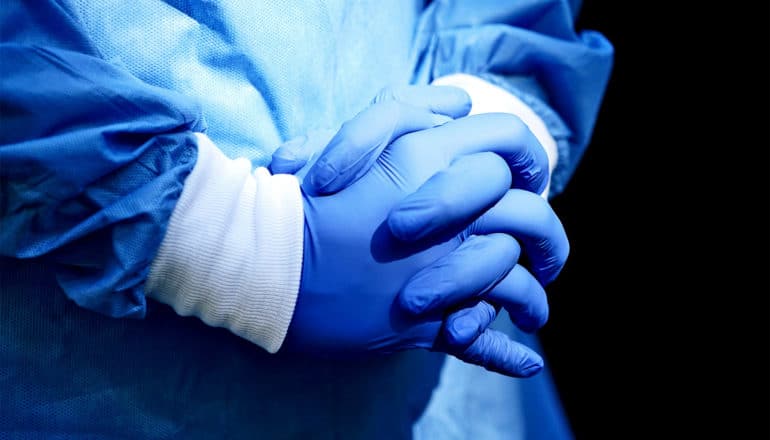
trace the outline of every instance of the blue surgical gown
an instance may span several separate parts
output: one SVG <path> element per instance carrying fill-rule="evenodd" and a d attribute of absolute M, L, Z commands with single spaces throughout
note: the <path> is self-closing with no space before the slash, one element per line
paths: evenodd
<path fill-rule="evenodd" d="M 268 165 L 272 151 L 290 137 L 334 129 L 366 106 L 384 85 L 424 84 L 449 73 L 469 73 L 499 85 L 528 103 L 547 124 L 559 147 L 559 164 L 552 179 L 552 196 L 562 191 L 588 143 L 612 65 L 613 47 L 599 32 L 574 30 L 579 1 L 307 1 L 187 0 L 9 1 L 0 12 L 0 437 L 19 438 L 235 439 L 246 438 L 376 438 L 569 438 L 571 434 L 547 371 L 529 380 L 514 380 L 424 350 L 362 360 L 304 359 L 281 353 L 272 355 L 222 329 L 209 327 L 144 297 L 143 284 L 185 180 L 198 158 L 194 132 L 205 132 L 228 156 L 249 158 L 255 167 Z M 534 347 L 537 340 L 499 319 L 497 325 Z"/>

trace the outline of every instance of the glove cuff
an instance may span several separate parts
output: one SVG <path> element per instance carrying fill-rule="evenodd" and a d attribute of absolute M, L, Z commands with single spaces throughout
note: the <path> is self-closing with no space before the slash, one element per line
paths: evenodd
<path fill-rule="evenodd" d="M 481 78 L 471 75 L 459 73 L 436 78 L 431 84 L 435 85 L 450 85 L 464 89 L 471 96 L 472 106 L 469 114 L 474 114 L 496 112 L 502 112 L 512 114 L 518 117 L 524 122 L 546 151 L 549 162 L 549 171 L 552 175 L 558 161 L 558 151 L 556 141 L 549 131 L 545 123 L 539 115 L 519 98 L 506 90 Z M 550 179 L 542 195 L 547 199 L 550 187 Z"/>
<path fill-rule="evenodd" d="M 196 164 L 187 180 L 180 198 L 171 216 L 167 232 L 152 264 L 146 287 L 147 295 L 170 306 L 181 316 L 196 316 L 210 326 L 223 327 L 272 353 L 277 352 L 285 338 L 296 302 L 301 274 L 303 250 L 303 207 L 298 181 L 294 176 L 286 174 L 271 175 L 267 168 L 257 168 L 252 174 L 250 161 L 243 159 L 230 160 L 204 134 L 197 134 L 199 152 Z"/>

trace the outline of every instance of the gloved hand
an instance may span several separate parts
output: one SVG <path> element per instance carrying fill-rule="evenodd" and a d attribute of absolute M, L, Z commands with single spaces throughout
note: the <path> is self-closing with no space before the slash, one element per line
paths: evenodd
<path fill-rule="evenodd" d="M 285 144 L 275 152 L 274 157 L 279 158 L 279 172 L 296 172 L 301 177 L 307 174 L 312 167 L 314 173 L 304 185 L 311 192 L 328 194 L 350 185 L 368 169 L 389 141 L 403 133 L 392 131 L 390 118 L 395 118 L 397 114 L 378 114 L 371 109 L 367 116 L 380 118 L 381 124 L 359 125 L 362 129 L 356 134 L 357 142 L 349 142 L 340 134 L 329 142 L 332 134 L 295 139 Z M 497 221 L 499 232 L 506 232 L 515 237 L 524 244 L 526 257 L 530 260 L 527 265 L 535 274 L 540 284 L 546 285 L 555 279 L 562 268 L 569 252 L 569 244 L 559 221 L 547 203 L 518 192 L 511 192 L 503 202 L 512 213 L 507 221 Z M 425 185 L 398 205 L 391 213 L 388 220 L 392 232 L 404 241 L 422 240 L 427 237 L 450 233 L 460 224 L 466 223 L 474 210 L 452 210 L 441 200 L 463 200 L 463 191 L 474 190 L 463 186 L 463 182 L 437 176 L 435 180 Z M 498 134 L 515 133 L 523 147 L 519 149 L 498 149 L 513 174 L 512 187 L 541 193 L 548 181 L 547 159 L 537 141 L 520 120 L 511 116 L 501 116 L 506 128 Z M 463 90 L 450 87 L 407 86 L 396 88 L 386 88 L 374 99 L 374 103 L 393 101 L 452 117 L 463 117 L 470 109 L 470 99 Z M 525 331 L 532 331 L 542 326 L 547 319 L 548 309 L 546 304 L 529 304 L 533 310 L 540 309 L 539 318 L 534 320 L 523 317 L 515 323 Z M 463 142 L 463 137 L 473 137 L 476 130 L 486 130 L 482 123 L 467 124 L 467 130 L 449 125 L 457 135 L 450 131 L 444 136 Z M 409 304 L 417 303 L 415 289 L 404 290 L 401 300 L 406 311 L 419 312 Z M 332 175 L 334 185 L 321 185 L 311 178 L 320 173 Z M 535 282 L 529 289 L 543 290 Z M 523 271 L 524 267 L 514 267 L 516 273 Z M 436 126 L 451 119 L 437 120 Z M 328 144 L 320 158 L 316 155 Z M 513 310 L 509 310 L 513 316 L 522 314 Z M 541 219 L 535 222 L 525 221 L 533 218 Z M 372 128 L 380 127 L 382 134 Z M 527 276 L 517 275 L 522 281 Z"/>
<path fill-rule="evenodd" d="M 331 130 L 314 132 L 288 141 L 274 152 L 271 172 L 296 174 L 301 180 L 308 176 L 302 187 L 312 194 L 332 194 L 350 185 L 368 171 L 388 144 L 403 134 L 439 126 L 455 118 L 465 116 L 470 109 L 470 98 L 462 89 L 448 86 L 406 86 L 384 89 L 373 99 L 373 104 L 392 102 L 401 104 L 399 111 L 384 106 L 371 108 L 356 117 L 357 131 L 342 129 L 335 135 Z M 549 176 L 547 155 L 535 137 L 519 119 L 510 115 L 498 114 L 491 119 L 458 125 L 449 125 L 443 137 L 465 143 L 480 130 L 488 134 L 492 143 L 489 148 L 505 159 L 511 171 L 511 188 L 523 189 L 540 194 L 548 184 Z M 431 236 L 446 236 L 460 225 L 469 223 L 468 215 L 478 212 L 472 209 L 442 212 L 442 206 L 434 202 L 445 197 L 462 198 L 464 193 L 472 189 L 463 187 L 463 181 L 439 179 L 416 192 L 394 209 L 388 220 L 394 234 L 403 241 L 421 240 Z M 558 219 L 548 206 L 541 206 L 540 201 L 532 200 L 533 206 L 520 206 L 520 212 L 529 215 L 545 211 L 549 221 L 555 221 L 559 225 L 541 224 L 539 229 L 507 230 L 523 243 L 531 269 L 542 284 L 546 285 L 554 280 L 562 268 L 569 250 L 568 242 L 563 243 L 562 255 L 554 255 L 554 250 L 543 248 L 548 242 L 541 239 L 548 230 L 561 227 Z M 508 140 L 494 140 L 494 136 L 517 138 L 516 148 L 496 148 L 494 141 L 503 144 Z M 439 216 L 450 216 L 450 221 L 436 221 Z M 497 118 L 501 126 L 494 127 Z"/>
<path fill-rule="evenodd" d="M 390 352 L 418 347 L 445 351 L 461 359 L 511 376 L 528 376 L 540 370 L 543 360 L 533 351 L 509 339 L 506 335 L 486 328 L 495 317 L 497 302 L 508 309 L 519 325 L 528 328 L 538 327 L 547 317 L 547 303 L 541 285 L 522 267 L 516 265 L 520 248 L 511 235 L 496 233 L 522 229 L 539 234 L 540 241 L 553 251 L 554 268 L 563 263 L 567 248 L 563 228 L 543 200 L 532 192 L 543 188 L 547 177 L 547 159 L 534 138 L 509 115 L 481 115 L 448 122 L 437 128 L 427 128 L 446 121 L 425 108 L 391 100 L 376 103 L 340 128 L 326 152 L 337 151 L 344 158 L 336 163 L 326 159 L 302 186 L 305 209 L 305 250 L 299 298 L 283 349 L 329 353 Z M 458 117 L 469 108 L 467 96 L 449 88 L 430 88 L 426 95 L 440 103 L 455 102 L 439 111 Z M 339 174 L 355 175 L 354 184 L 332 195 L 318 195 L 316 189 L 332 188 Z M 374 145 L 376 153 L 361 167 L 356 160 L 346 161 L 345 151 L 357 152 Z M 526 190 L 511 190 L 511 170 L 530 169 L 523 180 Z M 518 202 L 539 206 L 538 219 L 515 213 Z M 445 316 L 450 305 L 461 303 L 467 307 Z M 401 305 L 395 300 L 402 289 L 412 295 L 402 295 Z M 418 238 L 408 243 L 401 239 L 411 235 Z M 411 306 L 411 313 L 405 313 L 403 305 Z"/>

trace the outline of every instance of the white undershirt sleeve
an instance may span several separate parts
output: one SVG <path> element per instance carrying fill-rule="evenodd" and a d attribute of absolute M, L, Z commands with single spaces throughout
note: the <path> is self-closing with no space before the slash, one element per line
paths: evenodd
<path fill-rule="evenodd" d="M 148 296 L 171 306 L 180 315 L 198 317 L 208 325 L 225 328 L 272 353 L 277 352 L 285 338 L 297 299 L 302 266 L 304 217 L 299 182 L 293 175 L 283 174 L 273 175 L 265 168 L 257 168 L 254 172 L 248 159 L 229 159 L 204 134 L 198 134 L 198 158 L 195 166 L 186 180 L 181 196 L 172 214 L 165 237 L 152 264 L 145 288 Z"/>

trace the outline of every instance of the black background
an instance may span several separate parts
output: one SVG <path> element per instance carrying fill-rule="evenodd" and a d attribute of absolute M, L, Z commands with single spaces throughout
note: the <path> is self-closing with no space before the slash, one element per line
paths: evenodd
<path fill-rule="evenodd" d="M 601 31 L 614 45 L 617 61 L 589 148 L 564 193 L 555 197 L 552 203 L 570 237 L 571 255 L 561 275 L 548 289 L 552 315 L 540 334 L 546 358 L 576 438 L 675 438 L 706 434 L 709 438 L 770 439 L 769 404 L 770 302 L 769 217 L 770 113 L 768 61 L 770 57 L 767 2 L 690 2 L 688 9 L 678 2 L 595 1 L 584 1 L 577 28 Z"/>

